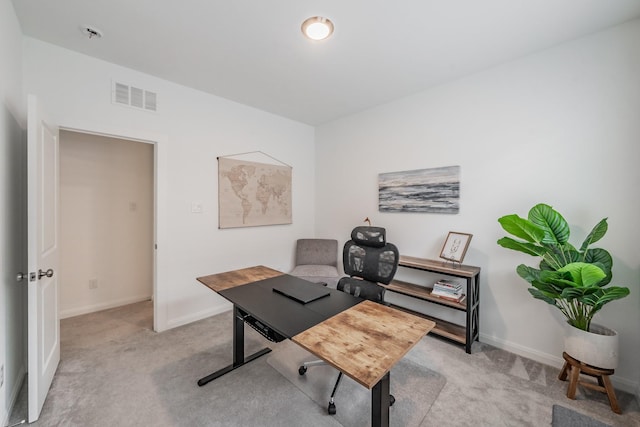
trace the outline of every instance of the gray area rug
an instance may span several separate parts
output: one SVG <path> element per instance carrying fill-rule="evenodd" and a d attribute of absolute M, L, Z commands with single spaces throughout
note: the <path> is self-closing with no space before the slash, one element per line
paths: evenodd
<path fill-rule="evenodd" d="M 445 384 L 447 380 L 439 374 L 404 358 L 391 370 L 391 392 L 397 400 L 390 410 L 390 425 L 395 426 L 411 427 L 420 425 Z M 266 362 L 326 411 L 330 395 L 339 371 L 328 365 L 310 367 L 305 375 L 299 375 L 298 368 L 304 362 L 318 359 L 291 341 L 285 341 L 278 344 Z M 337 412 L 333 417 L 345 427 L 365 427 L 370 425 L 371 411 L 371 391 L 344 375 L 335 399 Z"/>
<path fill-rule="evenodd" d="M 611 427 L 610 425 L 601 422 L 590 417 L 559 405 L 553 405 L 552 423 L 552 427 Z"/>

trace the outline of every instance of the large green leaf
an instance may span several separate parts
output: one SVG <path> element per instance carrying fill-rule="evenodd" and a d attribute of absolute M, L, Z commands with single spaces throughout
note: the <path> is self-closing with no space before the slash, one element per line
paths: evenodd
<path fill-rule="evenodd" d="M 593 264 L 597 263 L 602 264 L 602 267 L 605 272 L 612 270 L 613 265 L 613 261 L 611 256 L 609 252 L 604 249 L 598 248 L 592 248 L 586 253 L 584 258 L 584 262 L 588 263 Z"/>
<path fill-rule="evenodd" d="M 528 290 L 530 293 L 534 298 L 542 300 L 552 305 L 557 305 L 555 299 L 546 295 L 537 289 L 533 288 L 529 288 Z"/>
<path fill-rule="evenodd" d="M 541 281 L 547 282 L 562 281 L 572 281 L 573 279 L 569 271 L 553 270 L 542 270 L 539 277 Z"/>
<path fill-rule="evenodd" d="M 587 237 L 582 244 L 580 251 L 583 252 L 592 244 L 598 241 L 606 234 L 608 228 L 607 219 L 608 218 L 604 218 L 595 226 Z"/>
<path fill-rule="evenodd" d="M 540 263 L 539 265 L 539 269 L 542 270 L 546 270 L 555 271 L 555 268 L 553 267 L 543 258 Z"/>
<path fill-rule="evenodd" d="M 568 242 L 562 245 L 552 245 L 544 244 L 547 251 L 543 258 L 544 260 L 550 268 L 548 269 L 556 270 L 570 263 L 574 262 L 581 261 L 582 255 Z"/>
<path fill-rule="evenodd" d="M 567 244 L 563 245 L 560 249 L 566 261 L 566 263 L 578 262 L 583 261 L 582 258 L 582 254 L 575 249 L 571 244 L 567 243 Z"/>
<path fill-rule="evenodd" d="M 544 204 L 539 204 L 530 209 L 528 218 L 532 222 L 546 232 L 542 242 L 548 244 L 564 245 L 568 240 L 570 235 L 570 229 L 568 224 L 561 214 L 554 210 L 551 206 Z"/>
<path fill-rule="evenodd" d="M 515 214 L 507 215 L 500 218 L 498 220 L 504 230 L 511 234 L 528 242 L 533 243 L 537 243 L 541 242 L 545 235 L 545 231 L 539 227 L 527 220 L 522 218 Z"/>
<path fill-rule="evenodd" d="M 577 262 L 566 265 L 557 271 L 560 272 L 567 272 L 570 274 L 573 281 L 577 286 L 584 287 L 588 287 L 595 286 L 607 276 L 602 269 L 595 265 L 581 262 Z"/>
<path fill-rule="evenodd" d="M 599 248 L 595 248 L 587 251 L 584 258 L 584 262 L 597 265 L 605 271 L 606 277 L 598 285 L 602 287 L 610 283 L 612 279 L 613 260 L 609 252 L 604 249 Z"/>
<path fill-rule="evenodd" d="M 601 288 L 592 294 L 586 295 L 582 299 L 585 304 L 591 305 L 597 307 L 601 307 L 605 304 L 612 301 L 623 298 L 629 295 L 630 291 L 627 287 L 617 287 L 613 286 L 606 288 Z"/>
<path fill-rule="evenodd" d="M 563 299 L 570 300 L 577 298 L 581 298 L 585 296 L 585 295 L 589 295 L 599 291 L 600 289 L 596 287 L 594 288 L 566 287 L 562 292 L 560 297 Z"/>
<path fill-rule="evenodd" d="M 517 274 L 522 278 L 531 284 L 535 280 L 539 280 L 540 270 L 521 264 L 516 269 Z"/>
<path fill-rule="evenodd" d="M 500 245 L 505 248 L 514 250 L 525 253 L 529 255 L 536 256 L 542 256 L 546 253 L 546 249 L 542 247 L 536 245 L 532 243 L 518 241 L 509 237 L 503 237 L 496 242 Z"/>
<path fill-rule="evenodd" d="M 550 282 L 544 282 L 536 280 L 530 282 L 532 286 L 540 291 L 547 296 L 556 299 L 561 297 L 562 291 L 563 289 Z"/>

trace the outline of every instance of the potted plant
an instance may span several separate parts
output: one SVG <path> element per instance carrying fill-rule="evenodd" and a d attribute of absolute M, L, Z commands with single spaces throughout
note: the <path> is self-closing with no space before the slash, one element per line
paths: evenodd
<path fill-rule="evenodd" d="M 562 215 L 546 204 L 538 204 L 529 211 L 527 220 L 514 214 L 504 216 L 498 219 L 503 229 L 518 239 L 504 237 L 496 241 L 500 246 L 542 258 L 537 268 L 521 264 L 516 269 L 517 274 L 533 286 L 528 290 L 533 297 L 544 301 L 558 308 L 566 318 L 569 325 L 565 339 L 565 351 L 574 358 L 588 364 L 602 368 L 613 369 L 617 366 L 617 333 L 610 329 L 592 323 L 593 316 L 607 303 L 627 296 L 630 291 L 627 287 L 611 286 L 606 287 L 612 280 L 612 256 L 604 249 L 590 247 L 605 235 L 608 228 L 607 219 L 602 219 L 591 231 L 579 248 L 574 247 L 569 241 L 570 227 Z M 610 341 L 611 348 L 603 348 Z"/>

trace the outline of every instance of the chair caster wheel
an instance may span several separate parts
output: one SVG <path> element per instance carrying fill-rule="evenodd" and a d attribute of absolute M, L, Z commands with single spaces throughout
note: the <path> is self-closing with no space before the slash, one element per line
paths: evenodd
<path fill-rule="evenodd" d="M 307 370 L 308 369 L 304 366 L 300 366 L 298 370 L 299 375 L 305 375 L 305 374 Z"/>
<path fill-rule="evenodd" d="M 331 415 L 335 415 L 336 413 L 336 408 L 334 403 L 329 403 L 328 408 L 328 414 Z"/>
<path fill-rule="evenodd" d="M 392 395 L 390 395 L 390 401 L 389 406 L 393 406 L 393 405 L 395 402 L 396 401 L 394 396 Z"/>

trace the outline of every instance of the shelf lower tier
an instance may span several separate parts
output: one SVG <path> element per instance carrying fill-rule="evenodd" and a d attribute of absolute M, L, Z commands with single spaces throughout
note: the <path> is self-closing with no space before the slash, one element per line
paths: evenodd
<path fill-rule="evenodd" d="M 466 331 L 465 327 L 449 322 L 418 312 L 397 305 L 391 304 L 391 306 L 399 310 L 413 314 L 435 322 L 436 326 L 431 331 L 431 333 L 444 337 L 464 345 L 466 345 Z"/>
<path fill-rule="evenodd" d="M 462 311 L 467 311 L 467 298 L 461 302 L 454 302 L 432 295 L 432 288 L 421 286 L 398 280 L 394 280 L 386 286 L 386 289 L 401 294 L 421 299 L 426 301 L 445 306 Z"/>

